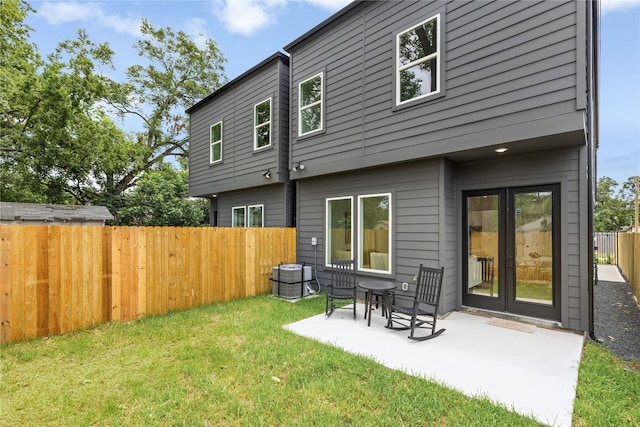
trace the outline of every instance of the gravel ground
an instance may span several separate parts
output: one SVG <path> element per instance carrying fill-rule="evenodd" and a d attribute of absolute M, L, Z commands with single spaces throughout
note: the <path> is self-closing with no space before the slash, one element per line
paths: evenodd
<path fill-rule="evenodd" d="M 619 358 L 628 361 L 640 361 L 640 308 L 636 305 L 630 285 L 626 282 L 599 281 L 594 288 L 594 335 Z"/>

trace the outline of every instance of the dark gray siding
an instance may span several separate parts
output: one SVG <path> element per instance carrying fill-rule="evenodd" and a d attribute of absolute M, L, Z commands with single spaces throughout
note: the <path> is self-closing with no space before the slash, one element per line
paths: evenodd
<path fill-rule="evenodd" d="M 290 46 L 292 74 L 291 119 L 292 160 L 303 160 L 307 168 L 300 178 L 426 157 L 444 155 L 454 158 L 458 152 L 537 136 L 582 130 L 584 126 L 583 113 L 576 111 L 577 90 L 578 72 L 576 68 L 577 12 L 578 4 L 573 1 L 474 2 L 404 1 L 400 2 L 364 2 L 343 15 L 325 28 Z M 430 17 L 443 10 L 444 29 L 443 60 L 445 96 L 405 108 L 394 108 L 392 84 L 393 66 L 393 33 Z M 297 94 L 299 82 L 321 71 L 325 73 L 325 131 L 313 136 L 297 138 Z M 554 140 L 555 145 L 584 144 L 583 138 Z"/>
<path fill-rule="evenodd" d="M 203 196 L 270 184 L 274 182 L 284 183 L 288 181 L 288 172 L 287 163 L 289 142 L 288 125 L 288 89 L 289 81 L 288 66 L 280 56 L 276 57 L 257 69 L 222 88 L 218 94 L 214 93 L 190 112 L 190 173 L 189 180 L 191 196 Z M 253 115 L 254 105 L 271 97 L 271 121 L 272 147 L 255 151 L 253 137 L 254 122 Z M 219 121 L 223 121 L 222 148 L 222 162 L 211 165 L 209 161 L 209 127 Z M 268 181 L 262 176 L 262 172 L 270 168 L 272 178 Z"/>
<path fill-rule="evenodd" d="M 452 255 L 442 255 L 450 251 L 441 242 L 441 211 L 440 207 L 441 167 L 442 159 L 408 163 L 395 167 L 385 167 L 368 169 L 353 173 L 337 174 L 320 178 L 305 179 L 298 182 L 299 189 L 298 218 L 298 262 L 313 264 L 317 255 L 317 266 L 318 276 L 323 285 L 329 280 L 330 273 L 325 270 L 325 199 L 332 197 L 354 196 L 354 206 L 359 195 L 388 192 L 392 194 L 392 219 L 393 223 L 392 246 L 393 255 L 392 274 L 383 277 L 411 283 L 420 263 L 437 268 Z M 317 254 L 310 243 L 313 236 L 318 238 Z M 447 223 L 452 221 L 453 213 L 447 208 Z M 455 273 L 447 273 L 447 283 L 455 279 Z M 445 174 L 448 178 L 447 188 L 451 183 L 452 173 L 449 171 Z M 456 239 L 452 236 L 448 237 L 454 244 Z M 453 192 L 446 198 L 453 199 Z M 446 286 L 455 288 L 450 282 Z M 445 234 L 451 230 L 450 225 Z M 448 260 L 450 267 L 452 261 Z"/>
<path fill-rule="evenodd" d="M 440 252 L 441 260 L 441 265 L 445 267 L 442 293 L 441 300 L 441 311 L 446 312 L 451 311 L 459 306 L 457 296 L 459 293 L 457 269 L 460 264 L 458 260 L 456 238 L 458 234 L 456 218 L 458 205 L 456 205 L 456 165 L 449 161 L 443 160 L 440 165 L 440 181 L 442 186 L 440 208 L 440 238 L 442 243 Z"/>
<path fill-rule="evenodd" d="M 233 207 L 256 205 L 263 205 L 264 223 L 264 227 L 287 227 L 285 210 L 286 206 L 284 202 L 286 193 L 286 185 L 277 184 L 257 189 L 252 189 L 240 191 L 224 193 L 218 197 L 218 225 L 224 227 L 229 227 L 232 225 L 231 218 Z"/>
<path fill-rule="evenodd" d="M 584 310 L 588 305 L 585 292 L 589 268 L 579 254 L 588 249 L 587 236 L 583 231 L 587 226 L 580 206 L 586 206 L 586 193 L 581 188 L 581 175 L 585 172 L 582 157 L 588 148 L 584 146 L 554 152 L 531 154 L 527 156 L 504 157 L 498 160 L 488 160 L 458 165 L 458 175 L 459 187 L 461 191 L 478 189 L 511 187 L 559 183 L 561 187 L 561 255 L 561 323 L 567 329 L 586 330 L 588 318 Z M 461 271 L 458 271 L 457 283 L 462 283 Z"/>

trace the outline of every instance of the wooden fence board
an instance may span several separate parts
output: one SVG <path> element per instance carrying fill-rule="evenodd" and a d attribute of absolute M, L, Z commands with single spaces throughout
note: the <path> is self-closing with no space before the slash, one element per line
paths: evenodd
<path fill-rule="evenodd" d="M 122 287 L 121 289 L 122 275 L 121 259 L 122 245 L 122 228 L 114 228 L 112 231 L 112 274 L 111 281 L 112 293 L 111 320 L 119 321 L 122 319 L 121 300 L 121 295 Z"/>
<path fill-rule="evenodd" d="M 112 304 L 112 231 L 112 227 L 101 227 L 103 240 L 102 241 L 103 254 L 102 261 L 103 268 L 102 277 L 102 292 L 103 298 L 102 309 L 104 321 L 107 322 L 111 320 Z"/>
<path fill-rule="evenodd" d="M 48 267 L 48 229 L 37 226 L 36 233 L 37 244 L 36 253 L 36 260 L 37 268 L 36 272 L 37 288 L 37 307 L 36 318 L 37 328 L 36 335 L 39 337 L 44 337 L 49 335 L 49 290 Z"/>
<path fill-rule="evenodd" d="M 97 324 L 105 322 L 105 321 L 102 309 L 102 301 L 103 297 L 102 292 L 103 264 L 102 260 L 103 256 L 103 243 L 101 227 L 91 227 L 91 240 L 93 257 L 91 274 L 92 292 L 92 301 L 91 314 L 92 324 Z"/>
<path fill-rule="evenodd" d="M 80 258 L 75 261 L 77 262 L 81 262 L 82 266 L 80 286 L 82 290 L 82 320 L 81 322 L 83 329 L 92 325 L 93 309 L 93 291 L 92 287 L 93 261 L 94 256 L 91 231 L 89 228 L 85 227 L 76 226 L 79 230 L 82 240 L 82 253 Z"/>
<path fill-rule="evenodd" d="M 618 233 L 618 264 L 623 274 L 630 284 L 637 301 L 640 303 L 640 233 Z"/>
<path fill-rule="evenodd" d="M 24 269 L 24 282 L 24 322 L 25 326 L 24 330 L 25 338 L 29 339 L 37 337 L 37 266 L 37 249 L 38 245 L 37 234 L 37 226 L 25 226 L 24 240 L 25 238 L 24 255 L 25 262 Z"/>
<path fill-rule="evenodd" d="M 11 264 L 11 230 L 7 227 L 0 227 L 0 342 L 9 342 L 12 338 L 12 287 Z"/>
<path fill-rule="evenodd" d="M 49 286 L 49 302 L 48 325 L 48 333 L 53 335 L 60 333 L 60 311 L 61 307 L 60 300 L 61 283 L 60 279 L 61 257 L 61 238 L 60 227 L 47 227 L 48 235 L 47 245 L 48 257 L 47 273 Z"/>
<path fill-rule="evenodd" d="M 67 333 L 74 330 L 73 325 L 72 287 L 72 275 L 71 271 L 72 251 L 72 227 L 58 227 L 60 231 L 60 321 L 60 333 Z"/>
<path fill-rule="evenodd" d="M 0 225 L 0 323 L 0 341 L 5 342 L 69 332 L 104 322 L 133 320 L 139 317 L 270 292 L 271 267 L 281 262 L 295 262 L 295 229 L 135 227 L 41 226 Z"/>

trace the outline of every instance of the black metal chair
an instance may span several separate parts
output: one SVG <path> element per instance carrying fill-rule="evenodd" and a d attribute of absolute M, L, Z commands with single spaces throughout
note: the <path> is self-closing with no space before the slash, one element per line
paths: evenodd
<path fill-rule="evenodd" d="M 340 304 L 344 304 L 348 302 L 352 303 L 353 316 L 356 317 L 356 287 L 355 264 L 355 260 L 332 260 L 332 264 L 331 283 L 327 285 L 326 306 L 325 313 L 328 317 L 332 315 L 336 308 L 342 308 L 350 309 L 350 307 L 337 306 L 336 303 Z"/>
<path fill-rule="evenodd" d="M 445 329 L 436 330 L 437 313 L 443 278 L 444 267 L 438 268 L 434 268 L 424 267 L 421 263 L 417 278 L 415 294 L 413 296 L 405 294 L 394 293 L 389 309 L 389 316 L 386 328 L 401 330 L 411 330 L 410 339 L 422 341 L 439 336 Z M 415 333 L 417 328 L 430 329 L 430 334 L 425 336 L 416 336 Z M 400 325 L 395 327 L 394 323 Z"/>

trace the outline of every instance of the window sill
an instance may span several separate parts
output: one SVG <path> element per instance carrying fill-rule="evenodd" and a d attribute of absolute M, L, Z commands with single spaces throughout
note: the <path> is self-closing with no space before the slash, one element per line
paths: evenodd
<path fill-rule="evenodd" d="M 429 103 L 435 102 L 439 100 L 445 96 L 445 91 L 439 91 L 441 92 L 434 93 L 427 96 L 408 101 L 398 105 L 394 103 L 392 107 L 392 111 L 400 111 L 411 108 L 421 106 L 424 104 Z"/>

